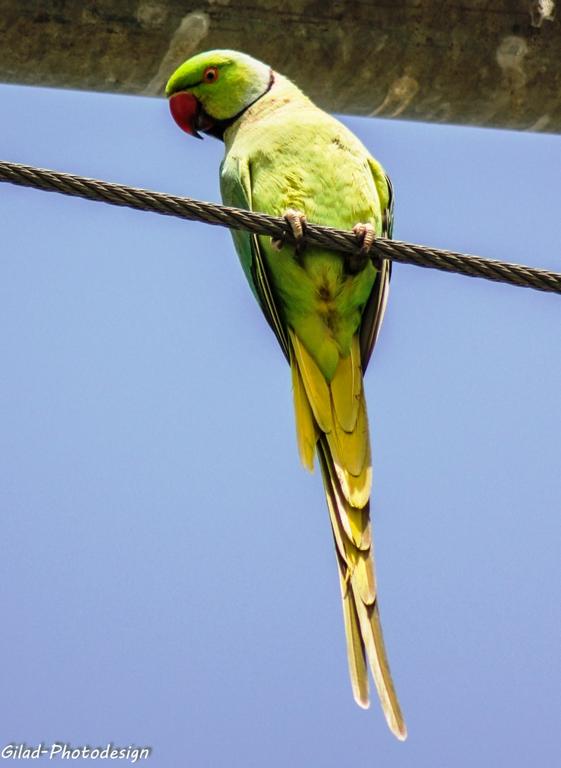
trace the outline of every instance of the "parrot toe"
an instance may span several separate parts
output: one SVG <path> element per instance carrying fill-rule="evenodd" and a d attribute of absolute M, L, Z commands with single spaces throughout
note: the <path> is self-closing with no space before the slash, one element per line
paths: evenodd
<path fill-rule="evenodd" d="M 370 252 L 376 237 L 375 229 L 371 223 L 357 223 L 352 230 L 356 237 L 360 245 L 360 252 L 347 255 L 346 260 L 347 271 L 352 274 L 356 274 L 364 269 L 371 257 Z"/>
<path fill-rule="evenodd" d="M 306 216 L 300 211 L 292 209 L 287 209 L 283 215 L 283 217 L 289 226 L 291 235 L 295 242 L 295 248 L 297 255 L 303 251 L 305 245 L 304 241 L 307 223 Z M 272 239 L 272 247 L 280 251 L 286 242 L 286 238 Z"/>

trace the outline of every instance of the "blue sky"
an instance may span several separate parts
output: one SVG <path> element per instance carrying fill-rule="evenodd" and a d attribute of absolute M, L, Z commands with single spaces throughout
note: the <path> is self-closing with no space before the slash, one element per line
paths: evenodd
<path fill-rule="evenodd" d="M 3 682 L 2 742 L 152 745 L 150 765 L 236 768 L 357 765 L 423 768 L 553 765 L 558 757 L 561 674 L 560 634 L 561 452 L 561 297 L 396 264 L 386 322 L 366 379 L 374 455 L 373 515 L 382 616 L 392 667 L 409 728 L 409 741 L 399 745 L 388 732 L 376 701 L 367 713 L 354 706 L 348 681 L 335 559 L 319 474 L 310 476 L 300 467 L 296 450 L 288 368 L 246 285 L 226 230 L 0 184 L 2 235 L 0 254 L 0 498 L 2 518 L 0 674 Z M 396 237 L 561 271 L 560 137 L 361 119 L 344 119 L 389 171 L 396 190 Z M 192 141 L 175 127 L 162 100 L 2 86 L 2 158 L 217 201 L 221 143 Z"/>

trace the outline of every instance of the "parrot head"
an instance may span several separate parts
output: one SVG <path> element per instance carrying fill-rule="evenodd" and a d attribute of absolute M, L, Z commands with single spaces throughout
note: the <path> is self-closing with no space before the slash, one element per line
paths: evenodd
<path fill-rule="evenodd" d="M 259 61 L 239 52 L 227 50 L 215 50 L 199 54 L 185 61 L 172 75 L 167 83 L 165 93 L 169 100 L 171 114 L 181 129 L 198 138 L 202 138 L 198 131 L 221 138 L 224 132 L 245 110 L 270 89 L 274 78 L 271 68 Z"/>

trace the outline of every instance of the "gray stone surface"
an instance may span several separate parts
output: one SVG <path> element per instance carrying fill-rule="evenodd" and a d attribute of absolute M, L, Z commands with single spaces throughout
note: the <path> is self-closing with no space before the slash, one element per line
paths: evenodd
<path fill-rule="evenodd" d="M 346 2 L 312 0 L 105 0 L 0 0 L 0 82 L 160 96 L 167 77 L 181 61 L 198 51 L 220 47 L 236 48 L 261 58 L 296 81 L 322 107 L 336 112 L 438 122 L 505 127 L 521 130 L 561 132 L 561 12 L 555 17 L 555 0 L 350 0 Z"/>

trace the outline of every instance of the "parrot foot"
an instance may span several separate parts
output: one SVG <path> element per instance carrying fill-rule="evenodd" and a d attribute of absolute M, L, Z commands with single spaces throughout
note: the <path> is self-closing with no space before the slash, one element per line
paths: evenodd
<path fill-rule="evenodd" d="M 346 264 L 348 271 L 352 274 L 356 274 L 364 269 L 370 258 L 370 254 L 371 248 L 376 238 L 375 230 L 372 224 L 368 223 L 357 223 L 352 230 L 356 237 L 360 245 L 360 252 L 352 254 L 347 254 L 346 259 Z"/>
<path fill-rule="evenodd" d="M 289 227 L 295 242 L 295 246 L 296 254 L 300 254 L 303 250 L 305 244 L 304 239 L 306 231 L 307 222 L 306 217 L 302 212 L 292 209 L 287 209 L 283 216 Z M 274 249 L 280 251 L 286 243 L 286 237 L 280 238 L 272 238 L 271 243 Z"/>

